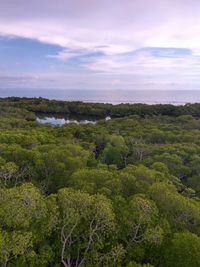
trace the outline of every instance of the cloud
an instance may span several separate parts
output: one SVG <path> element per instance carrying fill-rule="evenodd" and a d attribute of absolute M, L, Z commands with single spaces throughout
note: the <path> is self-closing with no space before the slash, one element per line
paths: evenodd
<path fill-rule="evenodd" d="M 133 85 L 138 83 L 150 84 L 154 83 L 161 84 L 165 83 L 172 84 L 177 81 L 177 77 L 184 83 L 197 83 L 200 72 L 199 64 L 200 54 L 200 0 L 194 0 L 122 0 L 103 0 L 99 1 L 95 0 L 25 0 L 0 0 L 0 36 L 8 38 L 24 38 L 33 39 L 41 43 L 55 45 L 60 48 L 54 51 L 43 56 L 51 60 L 54 72 L 53 76 L 59 85 L 58 79 L 62 80 L 62 85 L 74 86 L 80 84 L 74 79 L 80 79 L 81 84 L 89 84 L 87 80 L 93 72 L 92 84 L 103 84 L 103 78 L 106 80 L 104 86 L 110 85 L 115 87 L 127 84 Z M 69 78 L 67 74 L 71 65 L 75 66 L 74 71 L 85 70 L 85 78 L 75 73 Z M 57 75 L 60 70 L 58 62 L 66 63 L 67 67 Z"/>
<path fill-rule="evenodd" d="M 85 67 L 91 70 L 102 73 L 108 73 L 130 75 L 137 75 L 143 77 L 145 80 L 145 76 L 154 78 L 158 76 L 156 79 L 158 80 L 160 76 L 165 75 L 168 79 L 179 76 L 183 77 L 192 70 L 193 75 L 199 76 L 200 72 L 200 57 L 193 55 L 191 50 L 188 49 L 150 48 L 143 49 L 137 50 L 131 53 L 121 55 L 111 56 L 107 56 L 96 59 L 95 61 L 86 63 Z"/>
<path fill-rule="evenodd" d="M 0 33 L 6 35 L 23 37 L 36 39 L 40 41 L 59 45 L 64 48 L 77 50 L 88 49 L 94 50 L 97 46 L 103 53 L 110 54 L 124 53 L 142 47 L 170 47 L 198 49 L 200 44 L 200 36 L 197 34 L 200 29 L 200 19 L 199 15 L 200 9 L 200 2 L 196 0 L 189 1 L 171 0 L 164 0 L 160 1 L 154 0 L 135 0 L 137 1 L 127 0 L 121 1 L 117 0 L 113 1 L 81 0 L 61 0 L 57 1 L 53 0 L 29 0 L 31 1 L 22 0 L 8 1 L 0 0 Z"/>

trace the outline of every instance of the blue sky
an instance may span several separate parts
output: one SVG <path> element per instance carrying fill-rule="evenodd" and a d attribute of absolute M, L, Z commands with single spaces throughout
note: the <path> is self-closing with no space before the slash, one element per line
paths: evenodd
<path fill-rule="evenodd" d="M 100 1 L 94 0 L 14 0 L 0 0 L 0 88 L 25 88 L 29 89 L 36 88 L 85 89 L 101 90 L 112 89 L 200 89 L 200 1 L 196 0 L 122 0 L 104 0 Z"/>

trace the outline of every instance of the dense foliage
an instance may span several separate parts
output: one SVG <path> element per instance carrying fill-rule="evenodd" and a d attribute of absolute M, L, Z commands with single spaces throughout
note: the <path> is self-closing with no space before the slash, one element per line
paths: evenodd
<path fill-rule="evenodd" d="M 120 104 L 116 105 L 100 103 L 87 103 L 78 101 L 74 102 L 61 101 L 55 100 L 51 100 L 40 98 L 26 98 L 11 97 L 7 98 L 0 98 L 0 105 L 2 110 L 5 108 L 11 108 L 13 107 L 23 109 L 34 112 L 52 113 L 51 112 L 59 114 L 69 114 L 90 115 L 102 117 L 109 116 L 116 117 L 120 117 L 132 115 L 146 116 L 147 115 L 163 115 L 174 116 L 187 115 L 200 116 L 200 103 L 192 104 L 187 104 L 183 106 L 176 106 L 169 104 L 159 104 L 155 105 L 139 104 Z"/>
<path fill-rule="evenodd" d="M 200 267 L 200 122 L 198 118 L 200 111 L 200 105 L 196 104 L 177 107 L 169 105 L 127 105 L 93 104 L 32 99 L 7 98 L 0 100 L 0 266 L 19 267 L 57 267 L 61 266 L 70 267 L 179 267 Z M 78 125 L 74 123 L 58 126 L 37 123 L 35 112 L 45 112 L 98 115 L 100 117 L 110 115 L 117 117 L 107 121 L 102 119 L 95 124 Z"/>

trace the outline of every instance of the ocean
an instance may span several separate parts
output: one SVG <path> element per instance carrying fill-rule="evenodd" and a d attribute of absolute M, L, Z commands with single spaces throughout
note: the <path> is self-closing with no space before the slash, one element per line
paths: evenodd
<path fill-rule="evenodd" d="M 0 89 L 0 97 L 9 97 L 13 96 L 20 97 L 41 97 L 51 99 L 73 101 L 95 102 L 104 103 L 110 103 L 114 104 L 125 103 L 135 103 L 158 104 L 167 104 L 182 105 L 188 103 L 195 103 L 200 102 L 200 90 L 81 90 L 49 89 Z"/>

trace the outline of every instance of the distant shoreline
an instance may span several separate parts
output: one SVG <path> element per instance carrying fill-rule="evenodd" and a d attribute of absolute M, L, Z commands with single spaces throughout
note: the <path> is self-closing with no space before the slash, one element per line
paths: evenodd
<path fill-rule="evenodd" d="M 200 118 L 200 104 L 198 103 L 181 105 L 165 104 L 152 104 L 152 105 L 140 103 L 138 104 L 123 103 L 114 105 L 110 104 L 76 101 L 52 100 L 42 98 L 29 98 L 9 97 L 7 98 L 0 98 L 0 108 L 3 110 L 9 106 L 15 109 L 22 110 L 33 113 L 33 118 L 38 113 L 50 113 L 72 115 L 78 115 L 100 117 L 104 118 L 108 116 L 113 118 L 130 116 L 134 115 L 142 117 L 151 116 L 169 116 L 176 117 L 184 115 L 188 115 Z"/>
<path fill-rule="evenodd" d="M 137 103 L 153 105 L 154 104 L 162 104 L 183 105 L 189 103 L 200 103 L 200 90 L 80 90 L 48 89 L 36 89 L 32 90 L 28 89 L 0 89 L 0 98 L 11 97 L 25 97 L 30 98 L 34 97 L 39 98 L 39 97 L 44 98 L 51 100 L 75 101 L 79 101 L 87 103 L 98 103 L 111 104 L 115 105 L 128 103 L 131 104 L 139 104 Z"/>

